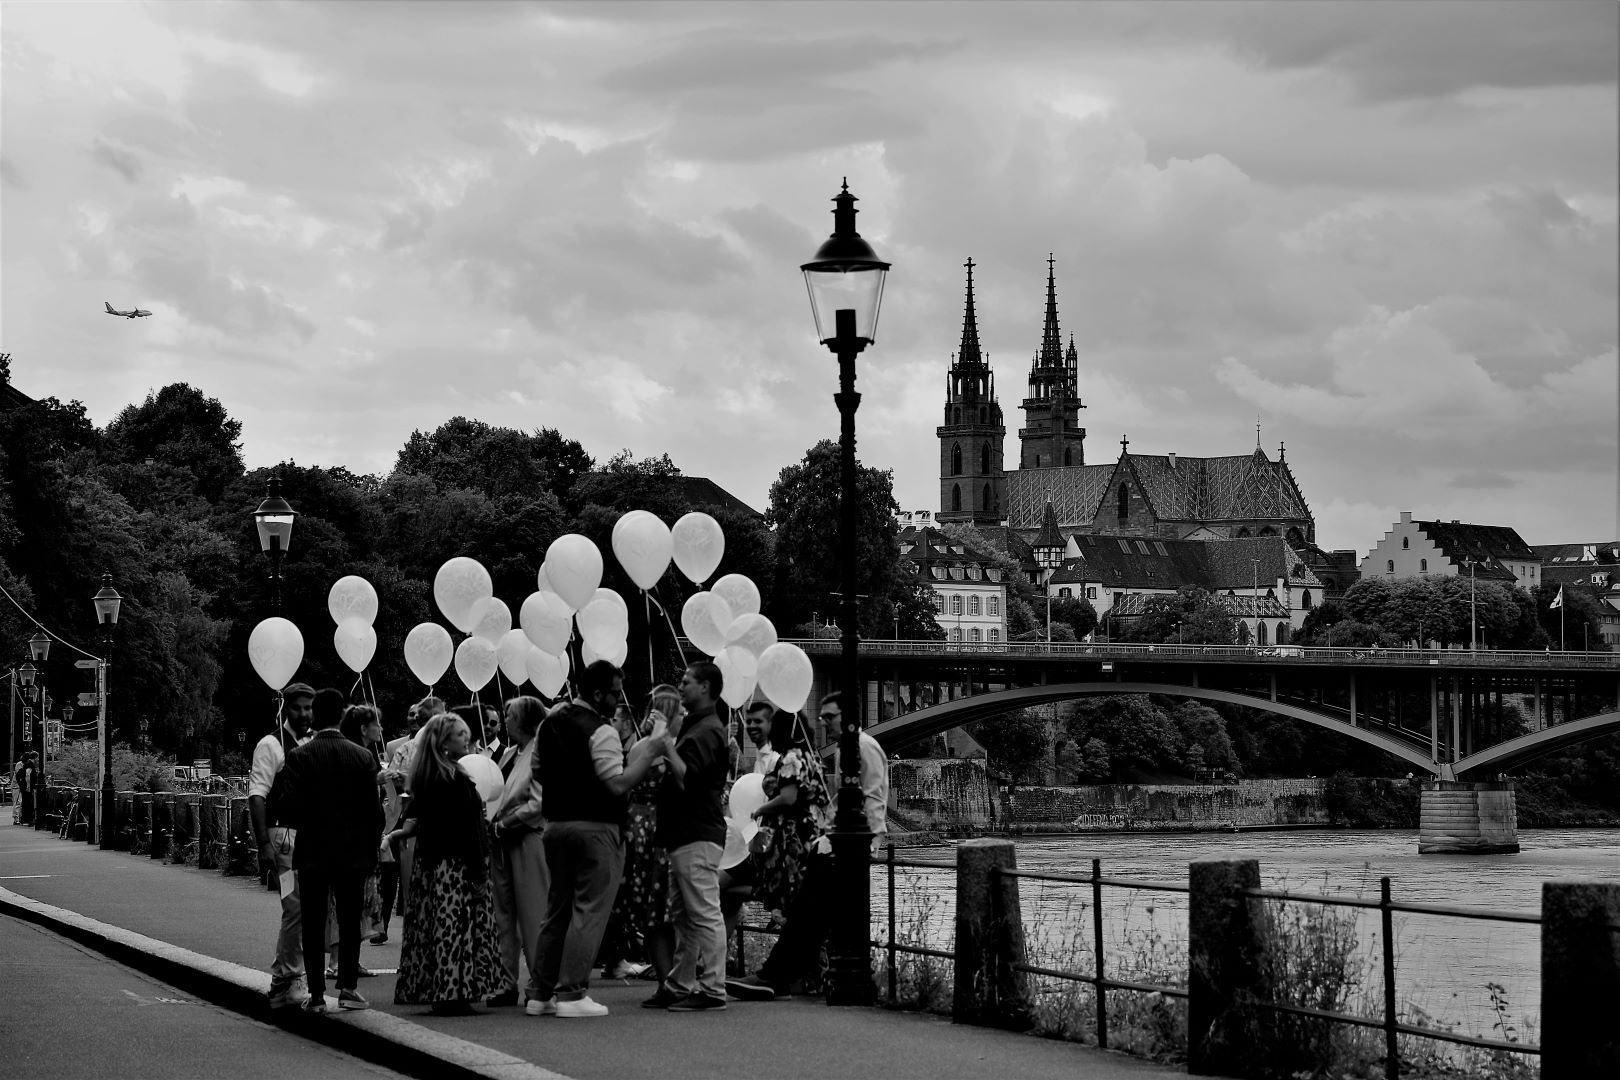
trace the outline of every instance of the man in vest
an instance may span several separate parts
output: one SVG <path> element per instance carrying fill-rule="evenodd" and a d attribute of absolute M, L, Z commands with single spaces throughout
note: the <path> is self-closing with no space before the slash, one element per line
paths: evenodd
<path fill-rule="evenodd" d="M 282 776 L 287 750 L 308 740 L 312 723 L 314 690 L 305 683 L 292 683 L 283 690 L 281 720 L 278 731 L 265 736 L 255 747 L 250 773 L 249 800 L 250 818 L 257 845 L 259 869 L 280 887 L 282 914 L 271 973 L 270 1007 L 302 1006 L 309 996 L 304 986 L 304 960 L 301 934 L 300 897 L 293 868 L 293 855 L 296 833 L 281 803 L 284 784 Z"/>
<path fill-rule="evenodd" d="M 609 719 L 622 696 L 622 675 L 615 665 L 598 660 L 586 667 L 580 678 L 580 696 L 547 715 L 535 737 L 534 759 L 538 762 L 545 824 L 543 843 L 550 880 L 546 916 L 539 935 L 539 969 L 526 1010 L 529 1014 L 580 1018 L 606 1016 L 609 1009 L 588 996 L 589 978 L 621 879 L 623 855 L 621 831 L 627 812 L 627 793 L 646 775 L 656 745 L 650 737 L 632 746 L 627 764 L 619 735 Z"/>

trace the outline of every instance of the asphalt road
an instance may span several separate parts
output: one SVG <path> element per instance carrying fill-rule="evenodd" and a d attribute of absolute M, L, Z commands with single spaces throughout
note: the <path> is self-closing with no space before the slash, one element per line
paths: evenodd
<path fill-rule="evenodd" d="M 303 1077 L 337 1080 L 377 1080 L 400 1075 L 267 1025 L 200 1001 L 31 924 L 0 915 L 0 994 L 0 1043 L 5 1061 L 0 1073 L 14 1080 L 78 1080 L 89 1075 L 125 1078 L 272 1080 Z"/>

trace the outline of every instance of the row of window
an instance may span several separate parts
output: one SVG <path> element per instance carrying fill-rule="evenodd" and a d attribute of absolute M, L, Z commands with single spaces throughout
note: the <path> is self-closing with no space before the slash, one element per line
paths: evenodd
<path fill-rule="evenodd" d="M 983 597 L 982 614 L 992 616 L 1000 616 L 1000 598 L 996 596 Z M 981 615 L 981 597 L 977 595 L 968 595 L 965 614 L 976 616 Z M 954 615 L 964 615 L 964 596 L 954 593 L 950 598 L 950 613 Z M 946 610 L 946 597 L 936 592 L 935 601 L 936 612 L 944 614 Z"/>
<path fill-rule="evenodd" d="M 988 641 L 993 643 L 1001 641 L 1000 630 L 996 628 L 991 628 L 983 632 L 978 628 L 969 628 L 966 632 L 965 640 L 972 642 Z M 958 643 L 964 641 L 964 631 L 960 628 L 951 628 L 949 636 L 949 641 Z"/>
<path fill-rule="evenodd" d="M 986 576 L 993 581 L 999 580 L 1000 572 L 996 570 L 983 571 L 978 565 L 945 567 L 936 565 L 931 568 L 932 577 L 938 580 L 944 580 L 948 577 L 953 580 L 961 580 L 965 579 L 977 581 Z"/>
<path fill-rule="evenodd" d="M 999 513 L 999 494 L 993 495 L 991 485 L 985 484 L 982 489 L 979 509 L 987 510 L 993 513 Z M 951 507 L 952 511 L 959 511 L 963 510 L 962 501 L 962 490 L 959 484 L 952 484 Z"/>
<path fill-rule="evenodd" d="M 980 445 L 979 466 L 979 474 L 988 475 L 991 470 L 991 449 L 989 443 Z M 951 475 L 955 476 L 963 474 L 963 454 L 961 446 L 953 443 L 951 462 Z"/>

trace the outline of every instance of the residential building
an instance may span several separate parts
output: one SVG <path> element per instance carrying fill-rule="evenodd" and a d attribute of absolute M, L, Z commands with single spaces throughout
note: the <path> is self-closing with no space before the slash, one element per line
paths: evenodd
<path fill-rule="evenodd" d="M 1541 583 L 1542 559 L 1511 527 L 1468 524 L 1454 520 L 1449 522 L 1414 520 L 1410 511 L 1406 511 L 1360 564 L 1361 578 L 1380 577 L 1396 580 L 1424 576 L 1472 575 L 1476 580 L 1493 580 L 1531 590 Z"/>
<path fill-rule="evenodd" d="M 1006 642 L 1007 583 L 1003 581 L 1003 572 L 993 557 L 950 539 L 936 528 L 913 526 L 902 527 L 898 536 L 902 563 L 911 566 L 919 579 L 927 582 L 933 591 L 937 623 L 949 641 L 968 643 Z"/>

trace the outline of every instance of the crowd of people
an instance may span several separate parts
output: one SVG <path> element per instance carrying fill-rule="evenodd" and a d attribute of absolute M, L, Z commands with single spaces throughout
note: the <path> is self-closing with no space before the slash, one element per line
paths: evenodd
<path fill-rule="evenodd" d="M 646 975 L 657 983 L 642 1007 L 689 1012 L 724 1010 L 729 999 L 773 1000 L 818 977 L 830 910 L 832 802 L 806 718 L 756 701 L 745 712 L 763 796 L 745 860 L 726 859 L 729 793 L 743 755 L 721 700 L 722 672 L 707 660 L 688 665 L 678 686 L 658 685 L 639 716 L 624 700 L 622 672 L 599 660 L 580 671 L 572 699 L 510 698 L 502 711 L 478 704 L 452 709 L 432 695 L 410 707 L 403 735 L 385 743 L 381 716 L 373 706 L 347 704 L 341 691 L 294 683 L 283 690 L 280 729 L 254 747 L 248 803 L 261 868 L 281 892 L 281 916 L 271 971 L 270 1006 L 325 1013 L 329 979 L 340 1010 L 370 1007 L 359 989 L 361 942 L 386 943 L 396 914 L 402 921 L 395 1004 L 428 1006 L 438 1016 L 521 1006 L 528 1016 L 601 1017 L 610 1011 L 590 995 L 593 972 L 612 978 Z M 748 897 L 770 910 L 781 934 L 758 972 L 726 977 L 727 934 Z M 861 734 L 861 785 L 869 830 L 886 831 L 887 770 L 880 747 Z M 823 700 L 817 719 L 837 731 L 843 703 L 837 693 Z M 468 756 L 486 756 L 500 771 L 480 788 Z"/>

